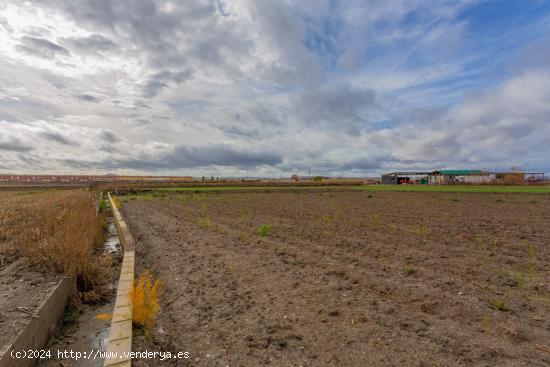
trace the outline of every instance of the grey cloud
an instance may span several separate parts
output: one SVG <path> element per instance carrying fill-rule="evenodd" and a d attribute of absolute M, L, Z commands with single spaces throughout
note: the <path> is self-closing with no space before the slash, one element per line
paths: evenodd
<path fill-rule="evenodd" d="M 351 134 L 355 134 L 359 133 L 364 124 L 368 123 L 365 113 L 376 108 L 375 93 L 371 90 L 365 90 L 353 89 L 347 86 L 339 86 L 337 87 L 326 87 L 321 89 L 304 92 L 299 95 L 295 103 L 294 112 L 307 124 L 332 129 L 336 129 Z"/>
<path fill-rule="evenodd" d="M 84 53 L 93 53 L 110 51 L 114 51 L 119 48 L 118 44 L 117 44 L 108 38 L 102 35 L 98 34 L 94 34 L 87 37 L 83 37 L 75 38 L 77 37 L 69 38 L 65 39 L 65 42 L 72 47 Z"/>
<path fill-rule="evenodd" d="M 78 99 L 88 102 L 98 103 L 101 102 L 101 99 L 97 97 L 87 94 L 82 94 L 77 96 Z"/>
<path fill-rule="evenodd" d="M 263 165 L 269 165 L 273 166 L 282 162 L 282 158 L 279 154 L 262 151 L 241 150 L 225 145 L 208 145 L 206 146 L 178 146 L 173 152 L 167 153 L 157 158 L 150 158 L 146 157 L 117 160 L 113 160 L 113 168 L 128 168 L 146 170 L 177 169 L 186 168 L 192 168 L 206 166 L 226 166 L 247 167 L 251 168 Z"/>
<path fill-rule="evenodd" d="M 60 133 L 59 132 L 49 131 L 43 131 L 38 134 L 48 140 L 56 142 L 63 145 L 71 146 L 75 146 L 79 145 L 78 143 L 71 140 L 66 137 Z"/>
<path fill-rule="evenodd" d="M 12 139 L 4 141 L 0 141 L 0 150 L 18 152 L 28 152 L 33 150 L 33 147 L 25 144 L 20 141 L 19 139 L 15 138 Z"/>
<path fill-rule="evenodd" d="M 155 96 L 160 93 L 163 89 L 168 87 L 171 83 L 178 84 L 183 82 L 191 77 L 191 73 L 188 71 L 180 71 L 176 72 L 172 71 L 163 71 L 150 76 L 143 89 L 143 93 L 145 97 L 150 98 Z"/>
<path fill-rule="evenodd" d="M 18 47 L 19 50 L 29 54 L 35 55 L 44 58 L 51 58 L 57 55 L 62 55 L 67 56 L 70 54 L 68 50 L 61 46 L 55 43 L 45 39 L 26 36 L 21 38 L 21 43 Z"/>
<path fill-rule="evenodd" d="M 101 139 L 109 143 L 114 143 L 119 142 L 123 139 L 110 130 L 104 129 L 102 129 L 99 135 Z"/>

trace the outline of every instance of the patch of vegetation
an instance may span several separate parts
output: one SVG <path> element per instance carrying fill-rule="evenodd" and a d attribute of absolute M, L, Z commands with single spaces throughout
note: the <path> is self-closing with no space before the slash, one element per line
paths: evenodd
<path fill-rule="evenodd" d="M 415 274 L 416 272 L 416 270 L 410 266 L 408 265 L 407 264 L 404 268 L 404 272 L 405 276 L 411 276 Z"/>
<path fill-rule="evenodd" d="M 495 310 L 506 312 L 504 311 L 509 311 L 509 309 L 505 303 L 502 299 L 494 299 L 489 302 L 489 306 Z"/>
<path fill-rule="evenodd" d="M 497 203 L 501 203 L 505 201 L 501 198 L 499 198 L 495 199 L 496 204 Z"/>
<path fill-rule="evenodd" d="M 160 309 L 159 299 L 161 288 L 161 284 L 159 279 L 154 279 L 149 271 L 147 270 L 141 272 L 129 294 L 130 301 L 132 304 L 132 320 L 134 325 L 142 328 L 146 339 L 149 339 L 151 334 L 155 317 Z"/>
<path fill-rule="evenodd" d="M 455 197 L 454 197 L 450 199 L 452 200 L 450 201 L 455 202 L 459 202 L 459 199 Z"/>
<path fill-rule="evenodd" d="M 32 206 L 21 208 L 19 214 L 25 219 L 20 221 L 23 228 L 31 223 L 33 230 L 21 229 L 22 235 L 14 244 L 20 254 L 27 258 L 28 263 L 34 268 L 45 272 L 60 273 L 77 279 L 77 289 L 72 300 L 72 304 L 76 309 L 80 308 L 81 302 L 97 302 L 103 300 L 109 293 L 106 286 L 109 276 L 108 272 L 111 262 L 110 256 L 98 256 L 94 255 L 103 242 L 103 234 L 105 214 L 103 210 L 98 216 L 92 200 L 92 193 L 79 190 L 77 191 L 44 193 L 40 200 L 35 200 Z"/>
<path fill-rule="evenodd" d="M 514 276 L 514 280 L 518 287 L 522 287 L 524 283 L 525 277 L 524 273 L 520 271 L 516 272 L 515 272 Z"/>
<path fill-rule="evenodd" d="M 256 233 L 261 236 L 266 236 L 270 233 L 271 229 L 271 226 L 268 224 L 261 224 L 257 229 Z"/>
<path fill-rule="evenodd" d="M 99 202 L 98 206 L 99 212 L 103 212 L 107 207 L 107 201 L 103 199 L 102 198 Z"/>

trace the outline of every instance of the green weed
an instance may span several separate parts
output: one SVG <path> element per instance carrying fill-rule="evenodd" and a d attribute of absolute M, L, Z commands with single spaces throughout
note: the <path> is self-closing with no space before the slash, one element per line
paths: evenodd
<path fill-rule="evenodd" d="M 494 299 L 489 302 L 490 307 L 494 309 L 494 310 L 503 311 L 509 311 L 509 309 L 506 305 L 504 301 L 501 299 Z"/>
<path fill-rule="evenodd" d="M 271 229 L 271 226 L 268 224 L 261 224 L 257 229 L 256 233 L 261 236 L 266 236 L 270 233 Z"/>

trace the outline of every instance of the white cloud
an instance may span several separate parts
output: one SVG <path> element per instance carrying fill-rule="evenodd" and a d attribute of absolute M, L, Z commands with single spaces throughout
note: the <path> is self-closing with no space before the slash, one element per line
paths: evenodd
<path fill-rule="evenodd" d="M 482 80 L 495 65 L 479 62 L 484 53 L 465 46 L 469 21 L 457 16 L 478 1 L 327 1 L 316 2 L 256 0 L 223 1 L 191 0 L 184 2 L 153 0 L 123 0 L 115 2 L 38 0 L 0 4 L 0 157 L 3 171 L 159 172 L 200 175 L 202 169 L 221 174 L 239 174 L 251 169 L 261 174 L 284 175 L 310 167 L 320 173 L 364 175 L 400 167 L 469 166 L 522 165 L 550 170 L 544 156 L 548 154 L 549 63 L 521 62 L 515 73 Z"/>

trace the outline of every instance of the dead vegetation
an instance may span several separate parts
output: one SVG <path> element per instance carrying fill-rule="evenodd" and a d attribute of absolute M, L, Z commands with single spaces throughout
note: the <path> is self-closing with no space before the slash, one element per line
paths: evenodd
<path fill-rule="evenodd" d="M 62 274 L 77 277 L 77 296 L 74 301 L 99 301 L 104 298 L 106 292 L 103 288 L 109 277 L 107 270 L 110 264 L 110 258 L 106 256 L 96 256 L 99 246 L 102 242 L 102 229 L 105 213 L 96 211 L 92 193 L 84 190 L 51 191 L 21 192 L 8 192 L 0 193 L 0 229 L 0 257 L 4 266 L 20 257 L 24 257 L 31 268 L 42 272 Z"/>

